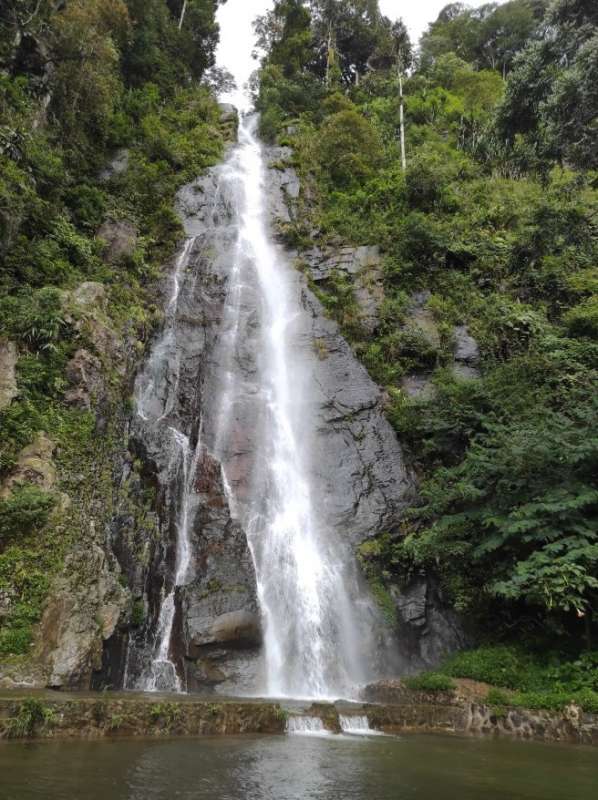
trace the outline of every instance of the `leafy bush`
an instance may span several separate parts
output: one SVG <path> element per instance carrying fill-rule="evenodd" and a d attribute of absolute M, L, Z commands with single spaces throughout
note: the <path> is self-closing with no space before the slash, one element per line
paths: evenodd
<path fill-rule="evenodd" d="M 518 692 L 511 699 L 510 704 L 514 706 L 531 709 L 556 711 L 560 711 L 572 704 L 576 704 L 585 711 L 591 713 L 598 713 L 598 692 L 587 689 L 578 692 L 554 691 Z"/>
<path fill-rule="evenodd" d="M 560 710 L 573 702 L 590 712 L 598 712 L 598 652 L 587 652 L 576 659 L 554 655 L 548 658 L 546 654 L 528 652 L 520 647 L 503 645 L 482 647 L 455 655 L 442 665 L 442 672 L 455 677 L 472 679 L 492 684 L 486 699 L 488 704 L 500 707 L 517 706 L 534 709 Z M 505 693 L 504 688 L 515 691 Z"/>
<path fill-rule="evenodd" d="M 29 697 L 21 702 L 18 707 L 16 716 L 9 718 L 6 723 L 6 730 L 8 738 L 26 738 L 32 736 L 39 725 L 44 726 L 50 726 L 54 723 L 55 715 L 54 709 L 49 706 L 45 706 L 39 698 Z"/>
<path fill-rule="evenodd" d="M 329 116 L 324 122 L 320 135 L 320 165 L 322 170 L 329 175 L 332 182 L 340 187 L 362 182 L 370 176 L 375 168 L 380 164 L 383 157 L 383 146 L 378 134 L 370 122 L 355 110 L 345 110 Z"/>
<path fill-rule="evenodd" d="M 423 674 L 405 679 L 404 682 L 407 687 L 413 690 L 430 692 L 449 691 L 455 688 L 455 684 L 447 675 L 431 672 Z"/>
<path fill-rule="evenodd" d="M 6 543 L 9 538 L 15 538 L 22 534 L 41 529 L 46 524 L 50 512 L 55 502 L 53 496 L 35 486 L 26 485 L 17 489 L 5 499 L 0 501 L 0 546 Z"/>
<path fill-rule="evenodd" d="M 459 653 L 443 664 L 443 672 L 453 677 L 466 678 L 491 684 L 498 687 L 504 687 L 514 689 L 526 688 L 532 678 L 534 659 L 528 654 L 516 648 L 504 645 L 502 646 L 487 646 Z"/>
<path fill-rule="evenodd" d="M 8 334 L 21 340 L 24 344 L 40 350 L 56 349 L 58 341 L 68 328 L 63 309 L 62 295 L 60 291 L 53 287 L 46 287 L 33 292 L 25 291 L 18 295 L 5 297 L 0 302 L 0 313 L 2 317 L 2 326 Z"/>
<path fill-rule="evenodd" d="M 564 317 L 564 322 L 571 336 L 588 337 L 598 340 L 598 296 L 594 296 L 569 310 Z"/>

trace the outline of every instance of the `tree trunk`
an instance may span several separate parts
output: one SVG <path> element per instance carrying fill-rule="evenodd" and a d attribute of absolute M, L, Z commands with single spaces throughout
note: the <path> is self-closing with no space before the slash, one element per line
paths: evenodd
<path fill-rule="evenodd" d="M 400 114 L 400 135 L 401 157 L 402 170 L 406 172 L 407 164 L 406 160 L 405 139 L 404 116 L 403 88 L 402 71 L 401 65 L 399 60 L 398 73 L 399 82 Z"/>
<path fill-rule="evenodd" d="M 327 50 L 326 73 L 325 83 L 326 81 L 326 87 L 329 87 L 330 79 L 330 71 L 332 55 L 331 56 L 332 44 L 332 26 L 329 27 Z"/>
<path fill-rule="evenodd" d="M 178 29 L 181 30 L 183 25 L 184 19 L 186 13 L 187 5 L 188 0 L 184 0 L 180 16 L 178 25 Z"/>

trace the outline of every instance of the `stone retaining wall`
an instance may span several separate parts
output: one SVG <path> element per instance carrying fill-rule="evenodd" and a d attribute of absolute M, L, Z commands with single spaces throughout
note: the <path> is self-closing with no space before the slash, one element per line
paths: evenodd
<path fill-rule="evenodd" d="M 537 711 L 515 708 L 497 709 L 476 701 L 465 700 L 455 692 L 421 692 L 403 689 L 388 703 L 356 705 L 317 703 L 310 707 L 285 710 L 278 702 L 229 700 L 215 702 L 184 697 L 132 697 L 104 694 L 93 696 L 59 695 L 41 692 L 30 695 L 7 694 L 0 697 L 0 739 L 19 738 L 63 738 L 96 739 L 110 737 L 207 736 L 250 734 L 284 734 L 289 713 L 320 717 L 326 729 L 340 733 L 339 714 L 367 716 L 371 728 L 391 734 L 414 733 L 466 734 L 504 736 L 543 741 L 554 741 L 598 746 L 598 715 L 586 714 L 573 704 L 561 712 Z"/>
<path fill-rule="evenodd" d="M 282 734 L 286 726 L 286 714 L 276 702 L 216 702 L 154 698 L 156 699 L 117 698 L 99 694 L 97 698 L 54 698 L 43 693 L 11 699 L 4 697 L 0 698 L 0 739 L 19 738 L 62 738 L 95 739 L 110 737 L 137 737 L 260 734 Z"/>

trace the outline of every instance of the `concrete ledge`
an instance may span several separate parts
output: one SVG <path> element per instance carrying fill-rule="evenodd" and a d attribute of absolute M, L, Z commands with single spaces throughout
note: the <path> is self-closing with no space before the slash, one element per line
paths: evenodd
<path fill-rule="evenodd" d="M 326 729 L 338 733 L 341 729 L 339 714 L 367 717 L 371 728 L 390 734 L 427 733 L 497 736 L 598 746 L 598 715 L 585 713 L 573 704 L 560 712 L 538 711 L 508 707 L 497 709 L 477 701 L 460 697 L 458 692 L 418 692 L 403 688 L 392 703 L 346 704 L 315 703 L 310 706 L 293 703 L 285 704 L 268 700 L 201 698 L 196 696 L 104 694 L 63 694 L 52 692 L 0 692 L 0 739 L 93 739 L 125 737 L 145 737 L 210 736 L 250 734 L 284 734 L 289 713 L 321 718 Z"/>
<path fill-rule="evenodd" d="M 259 734 L 280 734 L 285 731 L 287 715 L 278 703 L 269 702 L 198 700 L 168 696 L 128 697 L 99 694 L 95 696 L 65 696 L 40 692 L 28 695 L 22 694 L 12 697 L 0 696 L 0 739 L 17 738 L 64 738 L 97 739 L 109 737 L 139 737 Z"/>

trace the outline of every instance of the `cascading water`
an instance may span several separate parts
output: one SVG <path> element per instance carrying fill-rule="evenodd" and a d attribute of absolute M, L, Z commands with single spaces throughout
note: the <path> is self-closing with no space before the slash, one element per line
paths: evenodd
<path fill-rule="evenodd" d="M 364 736 L 383 735 L 380 731 L 375 730 L 370 727 L 368 717 L 364 715 L 347 715 L 339 714 L 339 722 L 342 732 L 347 734 Z"/>
<path fill-rule="evenodd" d="M 136 385 L 137 415 L 132 427 L 133 449 L 140 454 L 155 488 L 159 530 L 147 547 L 145 588 L 147 619 L 130 637 L 124 686 L 135 690 L 203 691 L 302 698 L 355 698 L 358 686 L 380 674 L 378 667 L 390 652 L 379 613 L 360 580 L 353 549 L 364 535 L 387 529 L 405 490 L 400 449 L 379 405 L 379 393 L 336 330 L 310 300 L 303 275 L 295 269 L 272 233 L 272 219 L 284 206 L 267 165 L 268 152 L 257 139 L 255 115 L 240 119 L 239 140 L 222 164 L 180 191 L 178 203 L 188 236 L 175 267 L 165 326 Z M 323 360 L 321 351 L 322 335 L 330 347 L 330 361 Z"/>
<path fill-rule="evenodd" d="M 366 674 L 356 639 L 360 629 L 358 593 L 352 593 L 355 581 L 351 557 L 335 531 L 325 527 L 315 508 L 309 468 L 314 412 L 310 388 L 310 365 L 305 357 L 307 332 L 296 273 L 270 235 L 263 152 L 256 135 L 257 117 L 249 116 L 241 119 L 239 141 L 220 177 L 220 191 L 227 195 L 239 231 L 231 257 L 229 287 L 219 362 L 224 370 L 214 450 L 223 464 L 232 507 L 245 528 L 256 571 L 258 594 L 263 619 L 266 680 L 261 690 L 272 696 L 317 697 L 350 696 Z M 228 456 L 233 449 L 235 411 L 251 393 L 256 430 L 251 484 L 243 499 L 236 496 Z M 257 349 L 251 384 L 237 371 L 238 353 L 250 329 Z M 257 318 L 250 310 L 257 305 Z"/>
<path fill-rule="evenodd" d="M 317 717 L 300 715 L 296 716 L 289 716 L 286 727 L 287 734 L 328 736 L 332 733 L 325 728 L 322 720 Z"/>
<path fill-rule="evenodd" d="M 169 589 L 164 583 L 150 661 L 132 682 L 125 673 L 124 687 L 148 691 L 170 691 L 181 692 L 183 688 L 175 664 L 170 656 L 176 607 L 176 592 L 189 578 L 192 553 L 189 533 L 191 501 L 201 449 L 199 437 L 195 448 L 191 448 L 189 437 L 170 423 L 168 418 L 176 404 L 180 369 L 177 341 L 177 314 L 181 282 L 195 239 L 188 237 L 177 260 L 172 279 L 173 287 L 166 311 L 166 323 L 162 335 L 155 346 L 145 369 L 140 375 L 136 385 L 137 414 L 141 423 L 163 438 L 166 447 L 170 447 L 169 482 L 170 488 L 169 509 L 174 510 L 176 531 L 174 577 Z M 167 392 L 160 394 L 158 386 L 165 386 Z"/>

